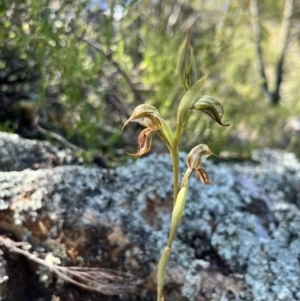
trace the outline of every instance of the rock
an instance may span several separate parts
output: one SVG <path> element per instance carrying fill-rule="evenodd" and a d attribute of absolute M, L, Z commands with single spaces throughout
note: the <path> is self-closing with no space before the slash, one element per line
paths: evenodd
<path fill-rule="evenodd" d="M 80 163 L 82 160 L 76 158 L 76 157 L 72 151 L 68 149 L 59 149 L 58 147 L 54 146 L 47 142 L 43 142 L 32 140 L 24 139 L 17 135 L 0 132 L 0 171 L 20 171 L 27 168 L 36 169 L 54 167 L 54 166 Z"/>
<path fill-rule="evenodd" d="M 170 156 L 153 154 L 115 169 L 104 169 L 74 165 L 46 164 L 43 169 L 29 169 L 30 165 L 22 162 L 44 162 L 43 156 L 35 158 L 28 152 L 28 158 L 25 153 L 37 144 L 41 150 L 51 148 L 50 144 L 25 140 L 15 136 L 1 133 L 0 137 L 1 151 L 8 159 L 2 159 L 1 168 L 10 172 L 0 172 L 0 225 L 13 240 L 31 243 L 30 253 L 36 252 L 41 258 L 49 257 L 60 261 L 60 266 L 100 267 L 115 271 L 130 273 L 136 277 L 138 286 L 127 292 L 119 293 L 114 297 L 85 290 L 69 283 L 59 280 L 48 270 L 32 263 L 19 255 L 12 258 L 3 246 L 1 277 L 5 277 L 12 266 L 19 266 L 23 277 L 13 281 L 17 288 L 12 296 L 2 300 L 50 300 L 53 296 L 62 300 L 86 300 L 151 301 L 156 300 L 155 268 L 161 253 L 166 243 L 169 230 L 172 205 L 172 171 Z M 300 230 L 300 165 L 294 154 L 266 149 L 253 152 L 253 161 L 233 164 L 205 162 L 205 168 L 212 180 L 219 180 L 216 184 L 207 186 L 200 183 L 192 175 L 184 216 L 174 243 L 166 277 L 165 300 L 191 301 L 216 300 L 247 300 L 251 301 L 276 300 L 300 300 Z M 185 153 L 180 155 L 181 172 L 185 171 Z M 22 153 L 20 161 L 16 155 L 7 155 L 15 149 Z M 4 283 L 4 291 L 11 287 L 12 277 Z M 113 292 L 113 285 L 106 283 L 105 292 Z"/>

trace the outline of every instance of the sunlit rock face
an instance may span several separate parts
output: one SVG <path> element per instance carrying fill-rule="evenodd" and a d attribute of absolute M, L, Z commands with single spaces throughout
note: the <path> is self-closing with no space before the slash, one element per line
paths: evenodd
<path fill-rule="evenodd" d="M 3 253 L 0 258 L 0 293 L 3 300 L 51 300 L 52 296 L 65 300 L 125 300 L 148 301 L 156 300 L 155 274 L 156 264 L 166 243 L 169 230 L 172 205 L 172 172 L 170 156 L 153 154 L 113 170 L 80 166 L 71 151 L 59 149 L 47 143 L 26 140 L 14 135 L 0 133 L 0 220 L 1 234 L 17 241 L 29 242 L 32 246 L 28 251 L 44 258 L 50 253 L 64 266 L 101 267 L 134 275 L 139 283 L 137 287 L 116 296 L 109 296 L 80 288 L 57 278 L 45 268 L 33 264 L 22 256 L 10 254 L 6 248 L 2 247 Z M 254 152 L 251 161 L 233 164 L 225 163 L 214 164 L 206 160 L 205 167 L 212 181 L 219 180 L 213 185 L 203 185 L 192 176 L 184 216 L 174 243 L 165 285 L 165 300 L 247 300 L 251 301 L 300 300 L 300 209 L 300 164 L 293 154 L 266 149 Z M 185 171 L 185 153 L 180 155 L 181 172 Z M 113 287 L 108 282 L 106 292 L 113 294 Z"/>

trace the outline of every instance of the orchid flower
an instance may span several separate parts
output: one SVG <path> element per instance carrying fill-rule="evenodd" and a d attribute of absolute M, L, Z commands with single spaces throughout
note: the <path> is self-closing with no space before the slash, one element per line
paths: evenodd
<path fill-rule="evenodd" d="M 199 144 L 190 151 L 186 158 L 186 163 L 189 169 L 190 169 L 195 172 L 195 175 L 197 179 L 203 183 L 209 185 L 214 183 L 210 182 L 209 176 L 205 169 L 201 168 L 202 162 L 202 161 L 206 159 L 206 158 L 211 155 L 215 155 L 210 150 L 208 146 L 204 144 Z"/>
<path fill-rule="evenodd" d="M 173 143 L 174 136 L 169 126 L 161 116 L 156 108 L 150 105 L 143 104 L 136 107 L 133 112 L 129 119 L 124 123 L 122 131 L 126 125 L 131 122 L 137 122 L 146 128 L 140 132 L 137 141 L 138 145 L 138 149 L 137 153 L 133 154 L 127 154 L 137 158 L 145 154 L 150 151 L 152 140 L 152 133 L 156 133 L 167 146 L 171 151 Z"/>

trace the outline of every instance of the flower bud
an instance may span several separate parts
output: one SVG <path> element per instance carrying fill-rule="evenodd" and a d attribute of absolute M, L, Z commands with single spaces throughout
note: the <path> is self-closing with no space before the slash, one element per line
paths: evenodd
<path fill-rule="evenodd" d="M 229 126 L 229 124 L 223 124 L 221 120 L 221 119 L 223 115 L 223 108 L 221 104 L 214 98 L 210 96 L 206 95 L 203 95 L 200 99 L 196 101 L 192 108 L 203 112 L 205 113 L 218 123 L 223 126 Z"/>
<path fill-rule="evenodd" d="M 195 62 L 193 54 L 193 51 L 190 42 L 190 34 L 188 28 L 186 31 L 186 37 L 180 51 L 177 64 L 177 71 L 180 79 L 186 90 L 188 90 L 190 86 L 194 84 L 196 81 L 196 69 Z"/>

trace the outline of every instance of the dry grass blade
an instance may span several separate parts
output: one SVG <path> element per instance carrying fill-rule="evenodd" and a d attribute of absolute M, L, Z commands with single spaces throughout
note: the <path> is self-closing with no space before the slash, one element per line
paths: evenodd
<path fill-rule="evenodd" d="M 35 262 L 48 268 L 60 278 L 81 288 L 98 292 L 107 295 L 116 295 L 127 292 L 137 286 L 140 282 L 132 274 L 120 272 L 108 269 L 92 267 L 68 267 L 58 266 L 50 263 L 25 250 L 19 248 L 27 243 L 18 243 L 4 236 L 0 236 L 0 244 L 4 246 L 12 252 L 20 254 Z"/>
<path fill-rule="evenodd" d="M 131 274 L 127 273 L 118 272 L 108 269 L 97 268 L 79 267 L 67 267 L 55 266 L 55 270 L 53 270 L 59 277 L 64 279 L 76 285 L 86 289 L 91 290 L 97 291 L 107 295 L 113 295 L 120 294 L 132 289 L 137 286 L 140 282 Z"/>

